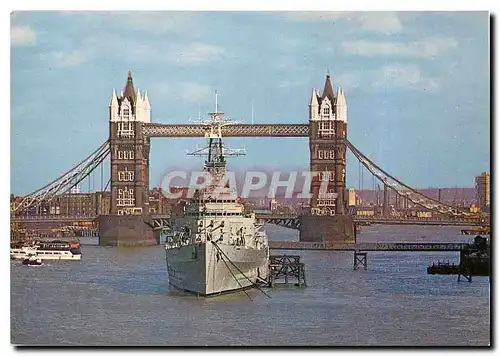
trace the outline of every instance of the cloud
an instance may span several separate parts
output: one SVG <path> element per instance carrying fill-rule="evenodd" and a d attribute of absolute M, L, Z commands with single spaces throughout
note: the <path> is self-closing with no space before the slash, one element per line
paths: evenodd
<path fill-rule="evenodd" d="M 288 18 L 295 21 L 302 21 L 306 22 L 311 21 L 322 21 L 342 19 L 348 16 L 349 12 L 335 11 L 293 11 L 286 13 Z"/>
<path fill-rule="evenodd" d="M 100 54 L 104 56 L 113 55 L 119 47 L 117 43 L 120 43 L 116 37 L 112 35 L 106 35 L 108 36 L 96 37 L 91 36 L 83 38 L 80 43 L 76 45 L 73 49 L 63 50 L 50 52 L 49 55 L 54 62 L 54 65 L 61 67 L 77 67 L 93 59 L 95 55 Z"/>
<path fill-rule="evenodd" d="M 36 42 L 36 33 L 28 26 L 11 26 L 11 46 L 25 46 L 34 45 Z"/>
<path fill-rule="evenodd" d="M 372 87 L 376 88 L 385 87 L 421 90 L 431 92 L 437 92 L 440 88 L 440 84 L 438 78 L 428 77 L 424 77 L 420 70 L 419 66 L 412 64 L 397 64 L 393 65 L 385 66 L 374 73 Z"/>
<path fill-rule="evenodd" d="M 184 82 L 179 84 L 177 93 L 181 100 L 190 103 L 196 103 L 210 100 L 212 97 L 214 92 L 210 86 L 205 85 L 194 82 Z"/>
<path fill-rule="evenodd" d="M 137 43 L 126 50 L 130 52 L 130 60 L 141 61 L 139 62 L 164 59 L 164 56 L 162 56 L 162 52 L 158 46 L 151 45 L 142 43 Z"/>
<path fill-rule="evenodd" d="M 131 61 L 138 62 L 150 62 L 167 61 L 185 66 L 197 66 L 201 65 L 225 58 L 229 54 L 224 48 L 212 45 L 201 43 L 190 44 L 183 46 L 174 46 L 170 43 L 153 39 L 147 42 L 142 42 L 136 39 L 132 39 L 116 34 L 106 34 L 101 36 L 89 36 L 83 39 L 73 50 L 65 51 L 56 51 L 51 54 L 57 65 L 62 67 L 77 66 L 98 57 L 105 58 L 109 61 L 113 58 L 127 58 Z M 128 45 L 123 46 L 124 40 Z"/>
<path fill-rule="evenodd" d="M 198 43 L 177 51 L 177 56 L 172 48 L 172 41 L 165 41 L 165 37 L 151 36 L 156 35 L 175 34 L 179 39 L 189 37 L 191 33 L 197 33 L 197 31 L 190 31 L 194 20 L 199 28 L 200 22 L 196 13 L 188 12 L 88 12 L 67 11 L 58 13 L 71 23 L 76 24 L 83 29 L 93 29 L 87 33 L 82 32 L 81 39 L 73 49 L 62 49 L 49 53 L 57 65 L 63 67 L 72 67 L 80 65 L 99 57 L 105 57 L 108 61 L 112 58 L 127 58 L 135 62 L 148 62 L 164 60 L 169 57 L 174 62 L 190 65 L 198 65 L 220 57 L 225 52 L 222 48 Z M 141 32 L 148 32 L 148 40 L 144 42 L 141 38 L 145 34 L 137 35 Z M 130 36 L 132 30 L 134 35 Z"/>
<path fill-rule="evenodd" d="M 397 13 L 391 12 L 372 12 L 368 13 L 362 13 L 358 20 L 361 26 L 361 30 L 368 31 L 380 32 L 385 33 L 396 33 L 402 31 L 402 24 L 400 19 Z"/>
<path fill-rule="evenodd" d="M 335 83 L 338 83 L 339 86 L 344 89 L 355 89 L 359 87 L 360 83 L 360 77 L 359 73 L 343 73 L 338 75 L 334 76 Z"/>
<path fill-rule="evenodd" d="M 364 57 L 387 56 L 394 56 L 420 58 L 430 58 L 435 57 L 445 52 L 458 46 L 458 42 L 456 39 L 449 37 L 432 37 L 421 41 L 416 41 L 407 43 L 403 42 L 373 41 L 365 40 L 347 41 L 343 41 L 341 45 L 345 53 Z"/>
<path fill-rule="evenodd" d="M 119 24 L 126 24 L 128 29 L 141 30 L 156 34 L 160 34 L 170 32 L 179 33 L 189 29 L 193 23 L 196 23 L 198 28 L 199 23 L 194 12 L 126 12 L 122 13 L 110 13 L 111 18 L 115 17 Z"/>
<path fill-rule="evenodd" d="M 278 83 L 278 88 L 287 88 L 299 86 L 303 84 L 304 82 L 304 80 L 290 80 L 286 79 Z"/>
<path fill-rule="evenodd" d="M 184 48 L 177 51 L 173 57 L 177 63 L 188 65 L 199 65 L 216 60 L 219 60 L 227 56 L 227 52 L 224 48 L 212 45 L 205 44 L 201 43 L 197 43 Z"/>
<path fill-rule="evenodd" d="M 123 46 L 124 41 L 124 37 L 112 34 L 107 34 L 100 36 L 91 36 L 83 38 L 81 42 L 75 49 L 66 51 L 58 51 L 51 53 L 52 57 L 58 66 L 63 67 L 71 67 L 78 66 L 92 60 L 97 57 L 105 57 L 108 61 L 111 58 L 127 58 L 131 61 L 138 62 L 145 62 L 163 59 L 161 50 L 155 41 L 150 44 L 146 44 L 134 39 L 126 39 L 127 46 Z"/>
<path fill-rule="evenodd" d="M 183 82 L 166 84 L 162 82 L 150 85 L 150 90 L 147 91 L 151 94 L 151 99 L 154 95 L 159 98 L 164 97 L 169 97 L 176 101 L 179 100 L 185 103 L 191 104 L 208 102 L 213 99 L 214 91 L 212 87 L 197 82 L 187 81 Z"/>
<path fill-rule="evenodd" d="M 103 26 L 109 26 L 116 30 L 124 31 L 140 31 L 147 32 L 151 34 L 164 34 L 168 33 L 185 34 L 196 34 L 196 31 L 192 31 L 192 24 L 196 23 L 198 30 L 200 26 L 200 21 L 199 14 L 195 12 L 143 11 L 115 11 L 109 12 L 101 11 L 97 12 L 91 11 L 86 11 L 82 12 L 76 11 L 59 12 L 61 16 L 69 17 L 73 17 L 73 21 L 80 21 L 85 22 L 88 28 L 93 28 Z"/>
<path fill-rule="evenodd" d="M 92 54 L 91 50 L 81 48 L 73 51 L 67 52 L 57 52 L 51 53 L 56 63 L 60 67 L 75 67 L 80 65 L 86 62 L 91 58 Z"/>
<path fill-rule="evenodd" d="M 342 23 L 351 25 L 353 31 L 368 32 L 376 32 L 389 34 L 392 33 L 399 33 L 402 29 L 402 23 L 399 14 L 395 12 L 347 12 L 325 11 L 317 11 L 313 12 L 289 12 L 288 17 L 293 20 L 298 21 L 331 21 L 335 22 L 338 21 Z"/>
<path fill-rule="evenodd" d="M 303 39 L 285 36 L 283 33 L 279 33 L 278 40 L 276 46 L 280 49 L 286 51 L 293 51 L 303 45 L 304 41 Z"/>
<path fill-rule="evenodd" d="M 427 76 L 423 74 L 419 66 L 415 64 L 406 64 L 397 63 L 388 65 L 376 69 L 360 71 L 353 71 L 339 74 L 333 78 L 336 83 L 346 91 L 353 90 L 360 88 L 373 91 L 377 91 L 382 89 L 388 91 L 415 90 L 433 93 L 438 92 L 441 88 L 441 82 L 439 78 Z"/>

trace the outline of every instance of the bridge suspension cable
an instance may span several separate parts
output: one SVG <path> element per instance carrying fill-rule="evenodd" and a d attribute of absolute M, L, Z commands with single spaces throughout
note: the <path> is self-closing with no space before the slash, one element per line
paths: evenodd
<path fill-rule="evenodd" d="M 78 184 L 93 172 L 104 160 L 110 152 L 109 140 L 107 140 L 96 150 L 78 164 L 62 175 L 53 181 L 25 196 L 21 202 L 18 205 L 11 208 L 11 213 L 19 213 L 29 209 L 38 207 L 42 202 L 50 202 L 56 195 L 65 193 Z"/>
<path fill-rule="evenodd" d="M 471 214 L 460 210 L 450 205 L 441 202 L 417 191 L 394 177 L 385 171 L 359 151 L 353 144 L 346 140 L 346 144 L 349 149 L 355 156 L 373 175 L 375 177 L 394 191 L 399 195 L 406 198 L 410 201 L 429 210 L 443 214 L 458 216 L 471 216 Z"/>

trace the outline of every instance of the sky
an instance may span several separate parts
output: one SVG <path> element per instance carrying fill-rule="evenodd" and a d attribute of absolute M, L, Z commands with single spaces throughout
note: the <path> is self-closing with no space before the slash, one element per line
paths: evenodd
<path fill-rule="evenodd" d="M 11 193 L 27 194 L 56 178 L 78 163 L 108 138 L 108 106 L 113 89 L 123 90 L 129 69 L 133 74 L 135 87 L 147 92 L 152 106 L 152 122 L 183 124 L 214 109 L 214 90 L 218 91 L 219 108 L 229 117 L 244 123 L 253 121 L 257 123 L 307 123 L 309 101 L 313 86 L 322 91 L 328 69 L 334 86 L 344 90 L 348 107 L 348 139 L 362 152 L 387 171 L 413 187 L 473 187 L 474 176 L 490 169 L 490 109 L 489 16 L 487 12 L 61 12 L 17 12 L 11 13 L 11 89 Z M 281 170 L 307 169 L 309 162 L 308 138 L 244 138 L 227 140 L 232 148 L 245 147 L 248 155 L 230 161 L 231 168 L 243 170 L 258 167 Z M 150 186 L 159 186 L 165 173 L 173 169 L 198 169 L 201 163 L 198 159 L 186 156 L 186 152 L 204 144 L 203 139 L 177 139 L 153 138 L 150 160 Z M 348 155 L 347 187 L 359 188 L 359 164 Z M 370 188 L 372 183 L 365 171 L 363 188 Z"/>

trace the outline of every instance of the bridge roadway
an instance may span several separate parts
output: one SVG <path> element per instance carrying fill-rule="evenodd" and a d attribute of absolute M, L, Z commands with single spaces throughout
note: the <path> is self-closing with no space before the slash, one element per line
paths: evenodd
<path fill-rule="evenodd" d="M 369 224 L 401 225 L 436 225 L 459 226 L 469 226 L 484 225 L 479 219 L 461 218 L 451 219 L 429 218 L 421 218 L 411 217 L 407 218 L 393 217 L 363 217 L 355 215 L 353 220 L 360 225 L 364 223 Z M 281 225 L 292 228 L 300 228 L 300 216 L 291 215 L 256 214 L 256 218 L 264 221 L 270 223 Z"/>
<path fill-rule="evenodd" d="M 77 216 L 55 215 L 32 215 L 28 216 L 24 215 L 25 216 L 11 216 L 10 222 L 35 222 L 39 221 L 48 222 L 86 222 L 95 220 L 99 217 L 95 215 L 87 216 Z"/>
<path fill-rule="evenodd" d="M 28 216 L 24 215 L 22 216 L 17 216 L 11 217 L 11 222 L 41 221 L 52 222 L 62 222 L 60 221 L 76 222 L 93 221 L 98 219 L 98 215 L 80 215 L 76 216 L 64 215 L 32 215 Z M 158 219 L 167 219 L 170 217 L 167 215 L 151 215 L 153 220 Z"/>
<path fill-rule="evenodd" d="M 474 226 L 483 225 L 484 223 L 477 219 L 458 218 L 454 219 L 424 218 L 410 218 L 388 217 L 366 217 L 354 216 L 355 223 L 377 224 L 398 225 L 436 225 L 459 226 Z M 11 217 L 11 222 L 29 222 L 33 221 L 56 222 L 61 222 L 65 221 L 72 222 L 85 222 L 97 220 L 98 215 L 86 216 L 40 215 L 38 216 L 17 216 Z M 300 228 L 300 216 L 294 215 L 283 215 L 261 214 L 256 214 L 256 218 L 263 221 L 296 229 Z M 164 220 L 170 218 L 166 215 L 152 215 L 152 220 Z"/>
<path fill-rule="evenodd" d="M 438 225 L 461 226 L 482 225 L 481 221 L 477 219 L 463 218 L 450 219 L 430 218 L 420 218 L 412 217 L 408 218 L 390 217 L 366 217 L 354 216 L 354 222 L 359 223 L 365 222 L 371 224 L 401 225 Z"/>
<path fill-rule="evenodd" d="M 345 251 L 389 251 L 393 252 L 400 251 L 407 251 L 414 252 L 425 251 L 429 252 L 448 251 L 460 251 L 471 244 L 465 243 L 384 243 L 357 243 L 353 244 L 328 242 L 308 242 L 286 241 L 269 241 L 269 245 L 270 249 L 281 250 L 322 250 Z"/>

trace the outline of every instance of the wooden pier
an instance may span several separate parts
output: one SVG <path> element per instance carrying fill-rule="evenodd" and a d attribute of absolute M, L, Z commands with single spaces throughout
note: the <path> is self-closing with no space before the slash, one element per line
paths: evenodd
<path fill-rule="evenodd" d="M 306 287 L 305 267 L 304 263 L 300 262 L 300 256 L 296 255 L 271 255 L 269 261 L 269 266 L 268 287 L 274 287 L 277 285 L 288 285 L 291 283 L 298 287 Z"/>
<path fill-rule="evenodd" d="M 269 249 L 280 250 L 308 250 L 331 251 L 353 251 L 353 268 L 357 271 L 361 266 L 366 271 L 368 262 L 367 251 L 410 252 L 434 252 L 453 251 L 460 252 L 460 265 L 440 264 L 434 264 L 427 269 L 428 274 L 458 274 L 458 282 L 462 276 L 470 282 L 473 275 L 490 276 L 490 251 L 488 239 L 477 236 L 472 243 L 373 243 L 347 243 L 325 242 L 269 241 Z M 275 280 L 283 277 L 288 285 L 288 277 L 295 277 L 299 286 L 302 278 L 305 286 L 305 279 L 304 266 L 300 261 L 300 257 L 295 255 L 281 255 L 279 256 L 270 256 L 269 280 L 267 285 L 272 286 L 276 284 Z"/>
<path fill-rule="evenodd" d="M 369 251 L 410 252 L 427 252 L 450 251 L 462 251 L 468 248 L 470 244 L 464 243 L 353 243 L 317 242 L 275 241 L 270 241 L 269 244 L 270 249 L 281 250 L 309 250 L 332 251 L 351 251 L 354 253 L 353 258 L 353 267 L 355 271 L 361 267 L 366 271 L 368 262 L 367 253 Z"/>
<path fill-rule="evenodd" d="M 490 227 L 477 227 L 479 228 L 462 229 L 461 232 L 462 235 L 490 235 Z"/>
<path fill-rule="evenodd" d="M 270 249 L 281 250 L 322 250 L 345 251 L 415 251 L 413 252 L 424 251 L 434 252 L 439 251 L 459 251 L 470 245 L 467 243 L 353 243 L 319 242 L 276 241 L 269 241 L 269 245 Z"/>

